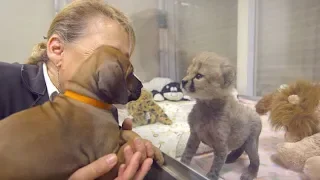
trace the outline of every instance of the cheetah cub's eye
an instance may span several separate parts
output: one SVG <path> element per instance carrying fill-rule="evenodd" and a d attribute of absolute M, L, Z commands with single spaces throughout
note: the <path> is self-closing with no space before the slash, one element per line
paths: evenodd
<path fill-rule="evenodd" d="M 196 79 L 200 79 L 203 78 L 203 75 L 199 73 L 195 76 Z"/>

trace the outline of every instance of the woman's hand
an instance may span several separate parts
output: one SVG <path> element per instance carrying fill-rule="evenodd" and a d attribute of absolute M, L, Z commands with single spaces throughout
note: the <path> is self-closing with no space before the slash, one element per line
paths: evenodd
<path fill-rule="evenodd" d="M 76 171 L 69 179 L 70 180 L 93 180 L 98 178 L 109 172 L 117 163 L 117 156 L 114 154 L 109 154 L 109 155 L 102 157 L 90 164 Z"/>
<path fill-rule="evenodd" d="M 117 163 L 117 156 L 114 154 L 109 154 L 82 168 L 75 172 L 69 179 L 70 180 L 93 180 L 98 178 L 109 172 Z M 143 180 L 149 171 L 151 167 L 153 160 L 149 158 L 142 162 L 141 168 L 139 162 L 141 158 L 141 153 L 137 152 L 133 154 L 132 150 L 130 150 L 131 152 L 130 159 L 125 159 L 130 163 L 128 164 L 122 164 L 119 169 L 118 176 L 115 180 Z"/>
<path fill-rule="evenodd" d="M 153 162 L 152 158 L 149 158 L 150 156 L 153 157 L 154 152 L 150 146 L 138 140 L 134 144 L 135 154 L 130 146 L 125 147 L 124 151 L 125 159 L 125 164 L 120 165 L 118 176 L 115 180 L 142 180 L 146 175 L 150 169 Z M 117 156 L 114 154 L 109 154 L 109 155 L 102 157 L 90 164 L 76 171 L 68 180 L 93 180 L 98 178 L 109 172 L 118 162 Z M 126 119 L 122 125 L 122 129 L 127 130 L 132 130 L 132 122 L 130 119 Z M 141 160 L 143 160 L 141 167 L 140 164 Z"/>
<path fill-rule="evenodd" d="M 133 152 L 130 146 L 128 146 L 124 149 L 125 155 L 125 159 L 126 163 L 121 165 L 120 166 L 118 173 L 118 177 L 114 180 L 143 180 L 146 175 L 150 169 L 153 162 L 154 161 L 150 158 L 145 159 L 140 167 L 141 153 L 139 152 L 133 153 Z"/>
<path fill-rule="evenodd" d="M 121 164 L 118 173 L 118 177 L 114 180 L 143 180 L 146 175 L 150 169 L 153 162 L 152 158 L 145 159 L 140 167 L 141 152 L 132 153 L 133 152 L 130 146 L 125 148 L 126 157 L 125 155 L 126 164 Z M 68 180 L 93 180 L 98 178 L 109 172 L 117 163 L 117 156 L 114 154 L 110 154 L 100 158 L 94 162 L 76 171 Z"/>

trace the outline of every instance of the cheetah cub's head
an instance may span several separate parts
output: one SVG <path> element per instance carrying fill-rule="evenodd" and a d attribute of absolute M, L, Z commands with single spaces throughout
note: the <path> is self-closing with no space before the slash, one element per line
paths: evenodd
<path fill-rule="evenodd" d="M 220 98 L 231 94 L 234 87 L 235 82 L 236 78 L 236 71 L 235 69 L 226 58 L 220 56 L 215 53 L 211 52 L 202 52 L 193 58 L 192 62 L 187 70 L 187 75 L 183 79 L 181 83 L 182 88 L 185 93 L 186 94 L 196 99 L 205 100 Z"/>

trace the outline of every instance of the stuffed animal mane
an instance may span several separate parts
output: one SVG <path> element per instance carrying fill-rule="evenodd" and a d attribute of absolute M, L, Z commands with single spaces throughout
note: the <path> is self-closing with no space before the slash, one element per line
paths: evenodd
<path fill-rule="evenodd" d="M 270 95 L 272 100 L 270 107 L 270 116 L 271 126 L 276 130 L 283 128 L 290 132 L 294 134 L 301 139 L 305 137 L 310 136 L 318 132 L 318 127 L 320 123 L 319 115 L 320 105 L 319 107 L 320 95 L 320 86 L 317 84 L 302 80 L 300 80 Z"/>

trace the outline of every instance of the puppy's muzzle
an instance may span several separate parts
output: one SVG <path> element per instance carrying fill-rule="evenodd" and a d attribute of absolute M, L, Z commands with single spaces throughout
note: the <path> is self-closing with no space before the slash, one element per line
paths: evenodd
<path fill-rule="evenodd" d="M 131 81 L 131 87 L 129 91 L 130 93 L 128 98 L 128 102 L 137 100 L 137 98 L 138 100 L 141 94 L 141 90 L 143 87 L 142 82 L 134 75 L 133 75 L 130 77 Z"/>

